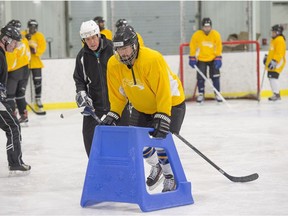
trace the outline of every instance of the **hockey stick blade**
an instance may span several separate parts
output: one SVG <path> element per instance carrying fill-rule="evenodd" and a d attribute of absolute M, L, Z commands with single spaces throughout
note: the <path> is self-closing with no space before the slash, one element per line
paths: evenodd
<path fill-rule="evenodd" d="M 253 181 L 257 179 L 258 179 L 259 175 L 256 173 L 246 176 L 238 177 L 232 176 L 228 174 L 223 170 L 219 167 L 202 153 L 195 147 L 180 135 L 181 134 L 173 134 L 177 137 L 189 147 L 193 150 L 205 160 L 222 174 L 226 177 L 231 181 L 234 182 L 238 182 L 243 183 Z"/>
<path fill-rule="evenodd" d="M 46 111 L 40 111 L 40 112 L 35 110 L 31 105 L 27 103 L 27 105 L 32 111 L 34 113 L 38 115 L 46 115 Z"/>
<path fill-rule="evenodd" d="M 256 173 L 246 176 L 239 177 L 231 176 L 226 173 L 223 173 L 223 175 L 224 175 L 230 180 L 233 182 L 238 182 L 243 183 L 253 181 L 259 178 L 259 175 Z"/>

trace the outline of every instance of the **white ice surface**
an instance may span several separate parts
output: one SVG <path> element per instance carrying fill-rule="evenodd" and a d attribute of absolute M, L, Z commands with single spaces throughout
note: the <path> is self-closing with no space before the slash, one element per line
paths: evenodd
<path fill-rule="evenodd" d="M 82 118 L 81 114 L 72 115 L 62 120 L 59 116 L 68 110 L 48 111 L 46 116 L 39 116 L 29 113 L 29 127 L 22 128 L 23 144 L 23 160 L 32 166 L 31 175 L 20 177 L 8 177 L 7 162 L 5 149 L 6 139 L 4 132 L 0 132 L 0 215 L 141 215 L 193 215 L 197 216 L 206 215 L 216 216 L 229 215 L 288 215 L 288 99 L 283 98 L 280 102 L 269 102 L 265 98 L 261 102 L 242 100 L 228 100 L 229 107 L 224 104 L 218 106 L 215 101 L 206 101 L 202 106 L 192 102 L 187 103 L 187 111 L 181 132 L 182 136 L 220 167 L 229 174 L 235 176 L 242 176 L 257 172 L 260 176 L 258 180 L 248 183 L 235 183 L 231 182 L 181 141 L 173 137 L 188 181 L 192 182 L 192 193 L 195 203 L 190 205 L 143 213 L 136 204 L 105 202 L 86 208 L 80 206 L 82 190 L 88 160 L 85 153 L 82 138 Z"/>

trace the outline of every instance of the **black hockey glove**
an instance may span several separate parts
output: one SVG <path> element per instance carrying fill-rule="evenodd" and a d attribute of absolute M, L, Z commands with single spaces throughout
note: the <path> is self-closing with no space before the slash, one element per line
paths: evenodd
<path fill-rule="evenodd" d="M 267 54 L 266 53 L 263 59 L 263 64 L 266 65 L 267 58 Z"/>
<path fill-rule="evenodd" d="M 3 84 L 0 83 L 0 101 L 4 101 L 5 100 L 7 96 L 6 93 L 6 89 Z"/>
<path fill-rule="evenodd" d="M 76 102 L 79 108 L 80 107 L 87 107 L 91 109 L 92 110 L 94 110 L 93 103 L 92 99 L 87 95 L 86 91 L 79 91 L 76 95 Z"/>
<path fill-rule="evenodd" d="M 25 35 L 26 39 L 29 40 L 31 39 L 31 33 L 30 35 L 29 33 Z"/>
<path fill-rule="evenodd" d="M 120 116 L 116 113 L 112 111 L 111 111 L 109 112 L 108 112 L 104 119 L 103 119 L 101 124 L 104 125 L 109 125 L 116 126 L 118 123 L 120 119 Z"/>
<path fill-rule="evenodd" d="M 30 51 L 32 54 L 36 54 L 36 48 L 35 48 L 31 46 L 30 47 Z"/>
<path fill-rule="evenodd" d="M 268 66 L 269 70 L 274 70 L 275 68 L 276 70 L 277 64 L 276 60 L 272 59 L 269 64 Z"/>
<path fill-rule="evenodd" d="M 153 121 L 152 126 L 154 129 L 154 131 L 150 133 L 153 137 L 158 138 L 166 138 L 166 137 L 170 130 L 170 123 L 171 121 L 169 116 L 163 113 L 155 113 Z"/>

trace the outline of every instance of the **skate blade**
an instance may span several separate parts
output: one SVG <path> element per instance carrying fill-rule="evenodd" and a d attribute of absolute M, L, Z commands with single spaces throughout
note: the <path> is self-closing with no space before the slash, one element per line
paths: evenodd
<path fill-rule="evenodd" d="M 25 176 L 29 175 L 31 170 L 26 171 L 14 170 L 13 171 L 9 171 L 8 177 L 18 177 Z"/>
<path fill-rule="evenodd" d="M 24 122 L 20 123 L 20 126 L 23 127 L 29 127 L 28 122 Z"/>
<path fill-rule="evenodd" d="M 153 185 L 149 187 L 148 186 L 149 191 L 152 191 L 156 188 L 162 183 L 164 182 L 164 178 L 166 178 L 162 175 L 157 182 Z"/>

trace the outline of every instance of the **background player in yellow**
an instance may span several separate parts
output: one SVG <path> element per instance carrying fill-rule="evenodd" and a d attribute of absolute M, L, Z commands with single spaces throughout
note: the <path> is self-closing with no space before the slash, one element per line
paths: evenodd
<path fill-rule="evenodd" d="M 104 17 L 98 16 L 93 19 L 99 27 L 100 29 L 100 33 L 104 35 L 105 35 L 106 38 L 110 40 L 112 40 L 112 31 L 108 29 L 105 28 L 105 20 L 102 18 Z"/>
<path fill-rule="evenodd" d="M 16 104 L 20 115 L 19 122 L 20 124 L 28 122 L 28 114 L 26 108 L 26 101 L 25 97 L 26 89 L 29 77 L 29 70 L 28 66 L 31 55 L 27 39 L 22 36 L 21 40 L 18 47 L 12 52 L 6 52 L 6 56 L 8 68 L 7 92 L 7 101 L 12 109 L 12 110 L 17 117 Z M 12 20 L 7 24 L 14 26 L 20 33 L 21 26 L 21 22 L 18 20 Z"/>
<path fill-rule="evenodd" d="M 21 32 L 22 35 L 28 39 L 29 45 L 31 53 L 31 57 L 29 65 L 30 70 L 32 71 L 33 81 L 35 92 L 35 101 L 37 106 L 40 110 L 44 107 L 43 106 L 41 99 L 42 93 L 42 69 L 44 66 L 42 60 L 41 62 L 41 57 L 46 50 L 46 41 L 44 36 L 43 33 L 39 32 L 38 29 L 38 22 L 34 19 L 32 19 L 28 21 L 27 25 L 28 29 L 26 30 Z"/>
<path fill-rule="evenodd" d="M 128 101 L 132 104 L 133 108 L 130 118 L 129 124 L 134 126 L 155 128 L 151 135 L 156 138 L 165 138 L 170 131 L 178 134 L 184 118 L 186 106 L 184 93 L 182 85 L 176 74 L 172 72 L 161 54 L 158 52 L 149 48 L 139 46 L 138 38 L 132 26 L 125 25 L 118 28 L 113 39 L 113 44 L 115 52 L 108 62 L 107 73 L 107 80 L 109 99 L 111 105 L 111 109 L 103 120 L 103 124 L 108 125 L 117 125 L 121 117 L 121 113 Z M 149 187 L 155 185 L 162 173 L 164 174 L 163 192 L 175 190 L 176 184 L 169 160 L 164 149 L 157 149 L 150 147 L 143 149 L 143 156 L 146 162 L 151 166 L 151 170 L 146 182 Z"/>
<path fill-rule="evenodd" d="M 222 40 L 220 34 L 216 30 L 212 29 L 212 22 L 210 18 L 202 18 L 202 29 L 195 32 L 192 36 L 189 45 L 190 49 L 189 64 L 193 69 L 196 65 L 203 74 L 207 77 L 207 69 L 209 66 L 209 77 L 212 79 L 213 85 L 218 92 L 220 92 L 220 69 L 222 65 Z M 197 81 L 198 90 L 199 94 L 196 101 L 200 103 L 204 102 L 205 96 L 204 98 L 205 92 L 205 81 L 203 77 L 197 72 L 197 77 L 198 83 Z M 215 97 L 218 102 L 222 102 L 222 99 L 215 93 Z M 198 54 L 198 56 L 195 55 Z"/>
<path fill-rule="evenodd" d="M 268 72 L 268 76 L 271 88 L 273 93 L 272 97 L 267 98 L 271 101 L 276 101 L 281 99 L 280 95 L 279 80 L 279 76 L 283 69 L 286 63 L 286 57 L 285 59 L 286 51 L 286 46 L 285 37 L 283 34 L 283 26 L 279 25 L 274 25 L 271 30 L 272 32 L 272 38 L 270 42 L 270 48 L 269 46 L 268 57 L 266 54 L 263 61 L 265 65 L 265 68 Z"/>

